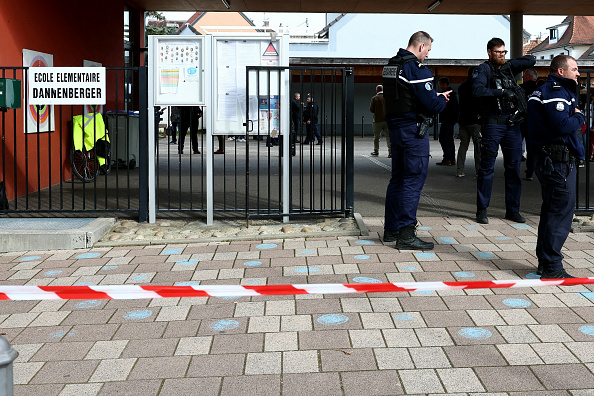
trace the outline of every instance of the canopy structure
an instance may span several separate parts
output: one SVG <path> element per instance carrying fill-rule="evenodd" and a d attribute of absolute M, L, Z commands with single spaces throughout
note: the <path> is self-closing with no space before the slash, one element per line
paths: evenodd
<path fill-rule="evenodd" d="M 330 12 L 353 13 L 396 13 L 419 14 L 430 12 L 444 14 L 473 14 L 482 15 L 509 14 L 517 12 L 527 15 L 594 15 L 594 3 L 590 0 L 577 0 L 570 2 L 563 2 L 547 0 L 479 0 L 475 1 L 461 0 L 394 0 L 289 0 L 285 1 L 271 0 L 183 0 L 138 0 L 134 3 L 148 10 L 169 11 L 223 11 L 228 10 L 243 12 Z"/>

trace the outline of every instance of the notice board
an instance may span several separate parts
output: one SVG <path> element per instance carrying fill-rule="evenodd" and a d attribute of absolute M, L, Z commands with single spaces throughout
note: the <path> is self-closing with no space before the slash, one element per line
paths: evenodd
<path fill-rule="evenodd" d="M 253 123 L 252 134 L 264 133 L 258 119 L 267 119 L 274 123 L 275 115 L 278 120 L 278 107 L 281 85 L 287 83 L 279 78 L 281 73 L 277 70 L 250 73 L 249 94 L 246 90 L 248 78 L 246 74 L 246 66 L 288 66 L 288 45 L 285 51 L 285 36 L 273 37 L 269 34 L 259 34 L 245 35 L 238 36 L 213 36 L 213 45 L 214 72 L 213 81 L 213 134 L 236 135 L 245 134 L 246 128 L 244 124 L 248 119 Z M 268 106 L 272 107 L 269 115 Z"/>
<path fill-rule="evenodd" d="M 154 105 L 205 105 L 204 95 L 205 89 L 205 51 L 204 36 L 153 36 L 155 41 L 151 58 L 153 63 L 154 99 Z"/>

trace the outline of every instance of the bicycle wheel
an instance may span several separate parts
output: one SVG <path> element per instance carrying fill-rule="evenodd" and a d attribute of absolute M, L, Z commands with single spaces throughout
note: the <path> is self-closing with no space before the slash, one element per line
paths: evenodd
<path fill-rule="evenodd" d="M 96 179 L 99 169 L 99 165 L 98 160 L 95 155 L 94 150 L 86 151 L 75 150 L 73 146 L 71 150 L 71 164 L 73 172 L 77 178 L 86 183 L 92 182 Z"/>

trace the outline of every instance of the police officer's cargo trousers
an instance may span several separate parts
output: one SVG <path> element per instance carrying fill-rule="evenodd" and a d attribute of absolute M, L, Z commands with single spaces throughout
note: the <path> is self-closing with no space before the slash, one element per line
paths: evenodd
<path fill-rule="evenodd" d="M 388 128 L 390 137 L 392 157 L 392 170 L 390 182 L 387 188 L 385 208 L 385 230 L 398 230 L 408 225 L 416 223 L 416 215 L 421 192 L 427 175 L 429 152 L 429 136 L 425 134 L 424 138 L 417 137 L 417 124 L 402 127 L 388 120 Z"/>
<path fill-rule="evenodd" d="M 521 185 L 520 171 L 521 159 L 521 148 L 522 140 L 519 125 L 512 126 L 493 124 L 486 124 L 483 128 L 482 132 L 481 151 L 481 159 L 477 181 L 477 210 L 485 209 L 489 207 L 493 183 L 495 162 L 500 145 L 502 151 L 504 160 L 505 194 L 505 205 L 507 213 L 512 213 L 519 212 L 520 207 Z"/>
<path fill-rule="evenodd" d="M 561 250 L 570 231 L 573 217 L 576 199 L 576 176 L 577 172 L 574 159 L 564 163 L 550 163 L 545 167 L 544 156 L 537 161 L 535 172 L 541 185 L 542 203 L 540 215 L 536 253 L 540 265 L 545 272 L 553 272 L 563 269 L 562 262 L 563 256 Z"/>

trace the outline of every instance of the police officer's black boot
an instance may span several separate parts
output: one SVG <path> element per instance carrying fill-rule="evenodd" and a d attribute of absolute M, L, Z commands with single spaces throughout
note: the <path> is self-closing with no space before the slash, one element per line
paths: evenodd
<path fill-rule="evenodd" d="M 383 242 L 395 242 L 398 238 L 399 234 L 399 230 L 384 230 Z"/>
<path fill-rule="evenodd" d="M 418 238 L 415 233 L 416 224 L 411 224 L 404 227 L 399 230 L 399 234 L 397 238 L 395 248 L 401 250 L 430 250 L 434 248 L 434 244 L 431 242 L 426 242 Z"/>
<path fill-rule="evenodd" d="M 487 210 L 485 209 L 481 209 L 477 210 L 476 218 L 476 222 L 480 224 L 487 224 L 489 223 L 487 215 Z"/>

